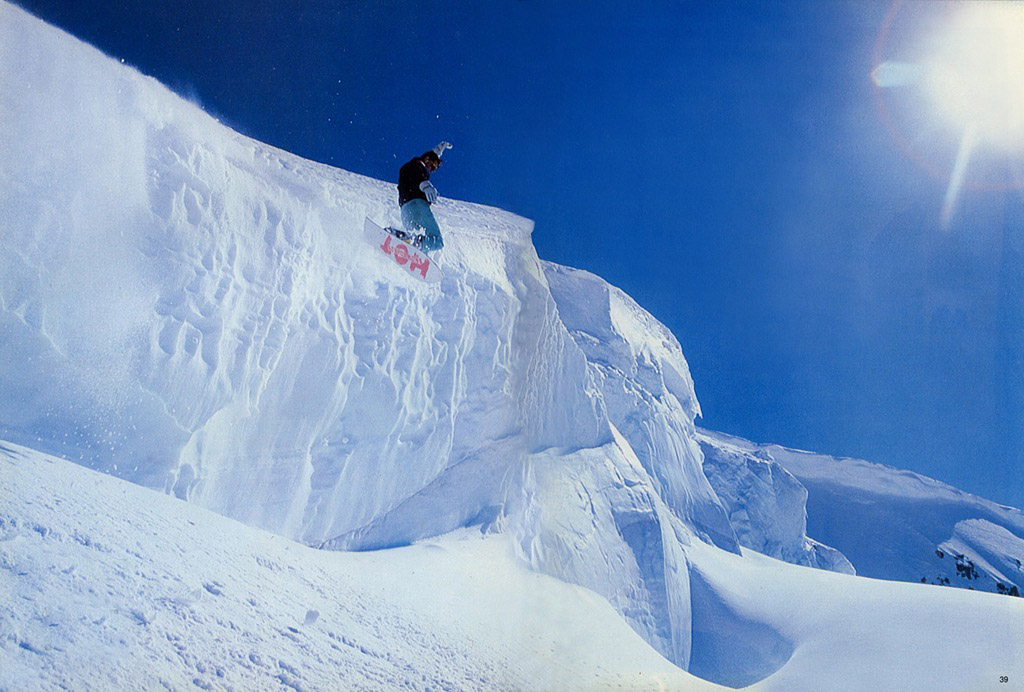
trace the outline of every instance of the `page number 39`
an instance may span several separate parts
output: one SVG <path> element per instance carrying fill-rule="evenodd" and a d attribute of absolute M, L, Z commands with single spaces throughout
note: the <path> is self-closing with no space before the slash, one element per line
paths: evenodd
<path fill-rule="evenodd" d="M 1000 676 L 999 678 L 999 682 L 1002 683 L 1008 683 L 1009 681 L 1009 677 L 1007 676 Z"/>

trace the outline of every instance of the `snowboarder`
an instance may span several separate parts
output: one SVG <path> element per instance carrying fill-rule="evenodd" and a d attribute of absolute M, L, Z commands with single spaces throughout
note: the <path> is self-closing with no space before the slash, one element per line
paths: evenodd
<path fill-rule="evenodd" d="M 402 223 L 407 234 L 417 240 L 416 244 L 423 252 L 429 252 L 443 248 L 443 242 L 438 224 L 430 208 L 438 198 L 437 190 L 429 180 L 431 173 L 437 170 L 441 163 L 441 157 L 445 150 L 453 147 L 446 141 L 442 141 L 432 149 L 412 159 L 401 167 L 399 174 L 398 189 Z"/>

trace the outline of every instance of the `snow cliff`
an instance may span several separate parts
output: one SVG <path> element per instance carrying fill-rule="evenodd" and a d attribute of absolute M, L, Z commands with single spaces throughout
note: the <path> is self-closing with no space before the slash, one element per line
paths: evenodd
<path fill-rule="evenodd" d="M 727 509 L 730 521 L 742 546 L 787 562 L 851 574 L 856 573 L 852 564 L 838 551 L 807 536 L 807 491 L 797 479 L 763 451 L 742 449 L 702 431 L 698 438 L 704 457 L 703 467 L 708 480 Z"/>
<path fill-rule="evenodd" d="M 522 558 L 538 570 L 590 588 L 605 596 L 654 647 L 683 667 L 689 659 L 691 614 L 685 546 L 697 539 L 739 550 L 724 511 L 704 477 L 692 425 L 698 406 L 682 352 L 660 325 L 601 281 L 541 264 L 530 241 L 532 222 L 499 210 L 445 199 L 436 209 L 446 236 L 441 285 L 424 285 L 394 270 L 361 236 L 363 218 L 397 222 L 394 185 L 313 163 L 239 135 L 159 85 L 4 3 L 0 7 L 0 106 L 6 135 L 0 142 L 0 382 L 0 436 L 169 493 L 236 519 L 311 544 L 352 550 L 395 546 L 472 524 L 514 535 Z M 600 355 L 580 340 L 587 333 L 616 337 Z M 580 301 L 601 293 L 616 296 L 601 307 L 572 304 L 575 290 Z"/>

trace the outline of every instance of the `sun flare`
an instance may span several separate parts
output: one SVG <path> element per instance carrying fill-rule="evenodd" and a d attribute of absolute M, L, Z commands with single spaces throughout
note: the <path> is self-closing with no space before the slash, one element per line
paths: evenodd
<path fill-rule="evenodd" d="M 923 66 L 924 84 L 931 100 L 937 109 L 955 125 L 961 128 L 973 128 L 979 144 L 1014 151 L 1024 151 L 1024 2 L 970 2 L 962 5 L 936 37 L 934 43 L 934 53 Z"/>
<path fill-rule="evenodd" d="M 872 78 L 880 92 L 903 93 L 913 97 L 896 99 L 893 107 L 884 96 L 879 102 L 886 119 L 904 150 L 927 170 L 948 180 L 941 218 L 944 227 L 951 223 L 961 192 L 968 187 L 1024 187 L 1024 177 L 1019 162 L 1024 156 L 1024 1 L 971 0 L 957 3 L 906 3 L 896 0 L 880 35 Z M 943 161 L 951 140 L 957 144 L 955 160 Z M 1005 172 L 993 177 L 993 170 Z M 983 162 L 984 173 L 977 172 Z M 882 57 L 891 50 L 895 55 Z"/>

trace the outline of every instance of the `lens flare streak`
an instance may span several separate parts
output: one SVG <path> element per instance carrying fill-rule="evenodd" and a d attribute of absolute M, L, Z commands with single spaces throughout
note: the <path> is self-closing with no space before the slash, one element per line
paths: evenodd
<path fill-rule="evenodd" d="M 969 124 L 965 130 L 961 140 L 954 166 L 946 193 L 941 214 L 941 220 L 943 228 L 948 229 L 954 213 L 957 200 L 966 178 L 966 172 L 971 153 L 977 141 L 977 127 L 973 124 Z"/>
<path fill-rule="evenodd" d="M 949 230 L 964 190 L 1024 188 L 1021 162 L 1024 158 L 1024 2 L 991 2 L 983 0 L 960 3 L 911 4 L 896 0 L 879 34 L 874 53 L 875 66 L 870 75 L 881 115 L 900 148 L 920 167 L 940 180 L 948 180 L 940 218 L 943 229 Z M 952 171 L 949 167 L 949 146 L 960 136 Z M 902 96 L 884 97 L 884 92 L 902 92 Z M 893 34 L 899 16 L 902 20 L 898 34 Z M 913 142 L 906 136 L 908 129 L 916 134 Z M 903 56 L 886 55 L 891 50 Z"/>

